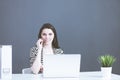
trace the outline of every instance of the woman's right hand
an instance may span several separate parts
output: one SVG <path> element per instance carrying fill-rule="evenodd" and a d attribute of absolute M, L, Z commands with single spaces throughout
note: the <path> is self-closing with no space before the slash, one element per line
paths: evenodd
<path fill-rule="evenodd" d="M 43 73 L 43 66 L 41 66 L 40 69 L 40 73 Z"/>
<path fill-rule="evenodd" d="M 43 46 L 43 40 L 42 39 L 38 39 L 38 42 L 37 40 L 36 44 L 38 48 L 42 48 Z"/>

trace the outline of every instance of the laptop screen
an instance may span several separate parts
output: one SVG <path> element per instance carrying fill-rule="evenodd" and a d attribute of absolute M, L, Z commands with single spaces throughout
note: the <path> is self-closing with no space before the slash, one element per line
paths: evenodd
<path fill-rule="evenodd" d="M 54 55 L 46 54 L 48 55 L 44 55 L 43 62 L 44 71 L 43 72 L 43 77 L 79 77 L 80 70 L 80 66 L 81 56 L 80 54 L 62 54 Z"/>

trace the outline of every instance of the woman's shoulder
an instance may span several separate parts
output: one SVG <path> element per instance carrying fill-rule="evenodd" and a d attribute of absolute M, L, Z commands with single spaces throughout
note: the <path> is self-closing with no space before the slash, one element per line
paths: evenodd
<path fill-rule="evenodd" d="M 36 56 L 38 52 L 38 48 L 35 46 L 31 48 L 30 51 L 30 55 L 35 56 Z"/>
<path fill-rule="evenodd" d="M 63 54 L 63 50 L 60 48 L 54 48 L 53 50 L 55 54 Z"/>
<path fill-rule="evenodd" d="M 35 46 L 30 49 L 33 51 L 38 51 L 38 48 Z"/>

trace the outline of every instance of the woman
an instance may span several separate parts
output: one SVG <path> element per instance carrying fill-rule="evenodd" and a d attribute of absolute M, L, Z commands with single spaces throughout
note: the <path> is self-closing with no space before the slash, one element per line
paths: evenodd
<path fill-rule="evenodd" d="M 43 65 L 43 61 L 42 58 L 43 60 L 43 55 L 46 54 L 62 54 L 63 52 L 63 51 L 59 46 L 57 38 L 57 34 L 55 29 L 54 26 L 49 23 L 47 23 L 43 24 L 43 25 L 39 32 L 38 37 L 38 41 L 36 42 L 36 46 L 32 48 L 31 47 L 30 56 L 31 69 L 34 74 L 37 74 L 43 72 L 43 66 L 42 63 Z"/>

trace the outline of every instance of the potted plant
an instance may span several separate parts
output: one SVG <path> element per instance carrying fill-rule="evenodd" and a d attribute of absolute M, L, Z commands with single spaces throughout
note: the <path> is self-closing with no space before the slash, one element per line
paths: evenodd
<path fill-rule="evenodd" d="M 114 56 L 107 54 L 101 56 L 100 57 L 99 55 L 98 60 L 101 65 L 101 71 L 103 75 L 103 77 L 111 77 L 112 67 L 113 63 L 117 60 L 116 59 Z"/>

